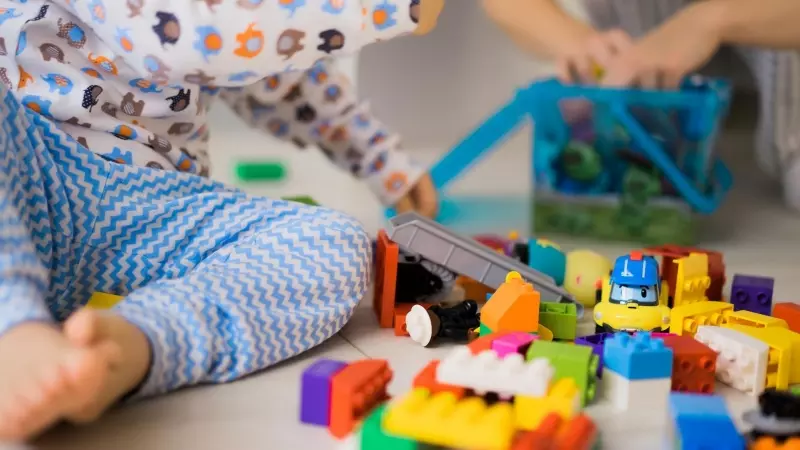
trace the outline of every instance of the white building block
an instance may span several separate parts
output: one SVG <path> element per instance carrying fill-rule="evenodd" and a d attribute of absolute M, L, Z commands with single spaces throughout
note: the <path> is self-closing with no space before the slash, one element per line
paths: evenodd
<path fill-rule="evenodd" d="M 714 326 L 699 326 L 694 338 L 717 352 L 716 375 L 720 381 L 740 391 L 757 396 L 765 389 L 769 349 L 767 344 L 736 330 Z"/>
<path fill-rule="evenodd" d="M 467 346 L 462 346 L 455 349 L 439 363 L 437 370 L 436 377 L 439 383 L 465 387 L 480 392 L 494 392 L 501 396 L 524 395 L 534 397 L 541 397 L 547 395 L 549 385 L 555 371 L 546 358 L 537 358 L 527 362 L 521 354 L 510 354 L 501 359 L 494 351 L 488 350 L 474 356 Z"/>
<path fill-rule="evenodd" d="M 612 404 L 615 409 L 622 411 L 638 410 L 659 412 L 667 410 L 671 388 L 671 377 L 664 378 L 637 380 L 630 380 L 611 370 L 604 368 L 601 383 L 601 396 Z"/>

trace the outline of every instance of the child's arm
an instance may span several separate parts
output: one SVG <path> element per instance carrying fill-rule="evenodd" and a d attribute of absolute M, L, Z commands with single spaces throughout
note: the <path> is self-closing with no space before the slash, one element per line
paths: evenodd
<path fill-rule="evenodd" d="M 229 89 L 221 92 L 221 97 L 252 126 L 262 129 L 285 141 L 291 141 L 300 146 L 318 146 L 329 159 L 340 168 L 363 180 L 385 205 L 394 205 L 409 192 L 426 173 L 426 168 L 401 151 L 398 138 L 371 114 L 366 104 L 360 103 L 350 82 L 331 61 L 322 60 L 307 71 L 283 74 L 279 80 L 271 78 L 240 89 Z M 433 198 L 435 210 L 435 192 L 431 192 Z"/>
<path fill-rule="evenodd" d="M 724 43 L 780 48 L 800 48 L 800 3 L 796 0 L 710 0 L 704 5 L 697 5 L 699 10 L 698 14 L 712 14 L 710 19 L 719 21 L 719 28 L 720 40 Z"/>
<path fill-rule="evenodd" d="M 28 229 L 24 226 L 18 210 L 14 205 L 14 198 L 26 198 L 22 192 L 23 186 L 12 186 L 10 181 L 0 172 L 0 319 L 0 333 L 24 321 L 36 320 L 51 321 L 52 317 L 44 301 L 44 296 L 48 288 L 48 273 L 37 256 Z"/>
<path fill-rule="evenodd" d="M 155 75 L 160 84 L 185 83 L 224 86 L 244 85 L 271 74 L 293 69 L 304 69 L 320 58 L 332 55 L 351 54 L 368 44 L 414 31 L 419 20 L 420 8 L 411 0 L 353 0 L 336 2 L 328 0 L 164 0 L 127 3 L 107 0 L 95 2 L 64 2 L 107 43 L 116 43 L 116 48 L 131 67 L 144 76 L 154 72 L 154 68 L 164 68 Z"/>

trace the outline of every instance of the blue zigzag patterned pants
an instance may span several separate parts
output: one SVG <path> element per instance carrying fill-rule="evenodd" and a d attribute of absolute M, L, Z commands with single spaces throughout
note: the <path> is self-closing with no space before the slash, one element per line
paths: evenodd
<path fill-rule="evenodd" d="M 135 397 L 159 394 L 192 384 L 228 381 L 267 367 L 317 345 L 341 329 L 368 288 L 371 244 L 368 236 L 356 220 L 331 210 L 251 196 L 209 180 L 181 173 L 120 165 L 103 159 L 78 144 L 48 120 L 29 112 L 0 86 L 0 334 L 24 321 L 62 321 L 98 291 L 126 296 L 114 310 L 143 331 L 151 341 L 153 357 L 150 373 Z"/>

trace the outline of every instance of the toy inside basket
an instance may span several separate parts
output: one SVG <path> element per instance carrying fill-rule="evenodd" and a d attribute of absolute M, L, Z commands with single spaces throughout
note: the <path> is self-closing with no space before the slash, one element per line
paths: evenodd
<path fill-rule="evenodd" d="M 527 107 L 535 125 L 533 144 L 533 171 L 534 175 L 533 220 L 535 234 L 568 234 L 615 240 L 634 240 L 650 244 L 692 244 L 695 234 L 696 213 L 709 214 L 717 209 L 731 185 L 731 175 L 715 154 L 716 137 L 729 108 L 730 86 L 726 81 L 695 76 L 687 79 L 679 91 L 651 91 L 564 85 L 554 79 L 536 83 L 519 95 L 518 100 Z"/>

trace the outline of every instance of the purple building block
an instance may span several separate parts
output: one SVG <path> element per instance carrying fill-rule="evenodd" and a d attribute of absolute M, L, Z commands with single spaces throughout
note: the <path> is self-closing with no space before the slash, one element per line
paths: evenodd
<path fill-rule="evenodd" d="M 598 361 L 597 376 L 602 378 L 603 360 L 603 348 L 605 340 L 613 336 L 615 333 L 600 333 L 592 335 L 580 337 L 575 340 L 575 344 L 579 345 L 590 346 L 592 349 L 594 354 L 598 356 Z"/>
<path fill-rule="evenodd" d="M 301 386 L 301 422 L 314 425 L 329 426 L 330 420 L 331 384 L 334 376 L 346 367 L 349 363 L 327 359 L 319 359 L 303 372 Z"/>
<path fill-rule="evenodd" d="M 734 311 L 745 310 L 764 315 L 771 315 L 774 284 L 774 278 L 735 274 L 732 284 L 730 302 L 734 307 Z"/>

